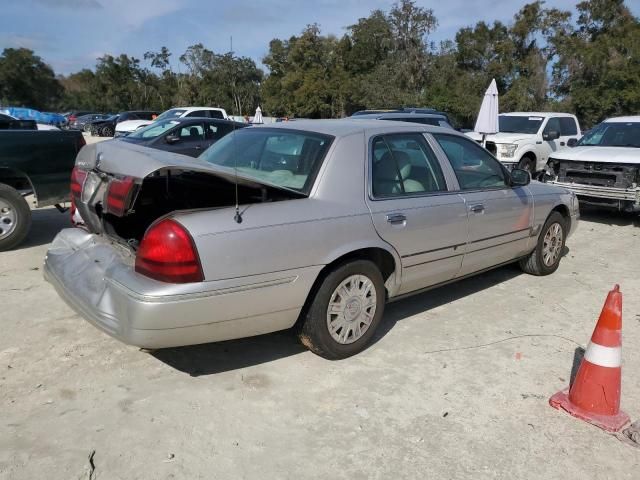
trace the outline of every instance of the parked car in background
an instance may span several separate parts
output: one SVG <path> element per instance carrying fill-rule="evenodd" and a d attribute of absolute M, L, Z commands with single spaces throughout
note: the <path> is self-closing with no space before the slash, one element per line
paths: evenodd
<path fill-rule="evenodd" d="M 120 141 L 87 145 L 79 155 L 71 184 L 83 228 L 65 229 L 56 237 L 45 258 L 45 277 L 77 312 L 101 330 L 129 344 L 147 348 L 159 348 L 233 339 L 285 329 L 298 324 L 301 342 L 317 354 L 332 359 L 348 357 L 367 347 L 380 323 L 386 302 L 517 260 L 525 272 L 543 276 L 557 270 L 567 236 L 577 228 L 578 206 L 575 196 L 563 188 L 530 181 L 530 174 L 518 169 L 508 172 L 491 154 L 464 135 L 450 129 L 405 123 L 345 119 L 300 121 L 239 129 L 223 138 L 196 159 L 161 151 L 151 151 Z"/>
<path fill-rule="evenodd" d="M 552 154 L 547 165 L 548 183 L 562 186 L 576 193 L 582 203 L 611 207 L 628 212 L 640 212 L 640 116 L 627 116 L 608 119 L 592 129 L 580 140 L 575 148 L 566 149 Z"/>
<path fill-rule="evenodd" d="M 243 123 L 207 118 L 179 118 L 172 120 L 164 120 L 155 122 L 124 137 L 120 137 L 121 141 L 195 157 L 199 155 L 217 141 L 234 130 L 247 127 L 247 125 Z"/>
<path fill-rule="evenodd" d="M 73 122 L 79 117 L 91 114 L 97 113 L 98 112 L 87 111 L 83 111 L 79 110 L 81 111 L 74 111 L 68 112 L 63 114 L 67 120 L 67 124 L 71 124 Z"/>
<path fill-rule="evenodd" d="M 352 117 L 356 117 L 361 115 L 378 114 L 400 113 L 403 114 L 413 113 L 428 114 L 434 114 L 444 116 L 450 125 L 454 125 L 447 113 L 432 108 L 420 107 L 402 107 L 404 108 L 386 109 L 370 109 L 357 111 L 352 114 Z"/>
<path fill-rule="evenodd" d="M 38 130 L 37 125 L 35 121 L 31 120 L 19 120 L 9 115 L 4 114 L 0 113 L 0 130 Z"/>
<path fill-rule="evenodd" d="M 453 129 L 446 116 L 439 114 L 417 113 L 411 112 L 409 113 L 377 113 L 361 114 L 350 117 L 356 120 L 370 120 L 374 119 L 381 120 L 398 121 L 422 124 L 425 125 L 439 126 L 447 128 Z"/>
<path fill-rule="evenodd" d="M 543 171 L 551 155 L 561 149 L 575 145 L 581 136 L 581 130 L 577 119 L 574 115 L 566 113 L 532 112 L 513 112 L 499 115 L 499 133 L 486 136 L 486 148 L 490 151 L 508 168 L 518 168 L 526 170 L 532 174 Z M 482 142 L 482 134 L 470 131 L 467 135 L 478 142 Z"/>
<path fill-rule="evenodd" d="M 71 131 L 37 131 L 32 128 L 17 130 L 0 130 L 0 251 L 7 250 L 15 247 L 23 241 L 29 232 L 31 223 L 31 210 L 24 197 L 33 194 L 34 198 L 33 205 L 37 208 L 64 203 L 70 199 L 69 183 L 76 156 L 85 143 L 82 133 Z"/>
<path fill-rule="evenodd" d="M 150 122 L 158 116 L 157 112 L 153 111 L 127 111 L 112 116 L 106 119 L 93 121 L 91 122 L 90 131 L 93 136 L 114 137 L 116 126 L 120 123 L 131 120 L 142 120 Z"/>
<path fill-rule="evenodd" d="M 181 107 L 179 108 L 173 108 L 164 112 L 151 121 L 156 121 L 180 118 L 188 118 L 195 117 L 202 118 L 225 119 L 229 119 L 225 109 L 216 107 Z M 148 125 L 152 122 L 148 120 L 129 120 L 120 122 L 116 127 L 116 137 L 125 136 L 136 130 Z"/>
<path fill-rule="evenodd" d="M 76 117 L 73 121 L 70 121 L 68 125 L 68 129 L 84 131 L 90 133 L 91 123 L 95 121 L 105 120 L 113 116 L 113 114 L 103 114 L 92 113 Z"/>

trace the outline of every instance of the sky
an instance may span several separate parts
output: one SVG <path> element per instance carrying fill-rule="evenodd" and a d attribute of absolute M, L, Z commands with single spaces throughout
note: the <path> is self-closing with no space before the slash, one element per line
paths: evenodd
<path fill-rule="evenodd" d="M 0 51 L 8 47 L 24 47 L 32 49 L 59 73 L 68 74 L 83 68 L 93 68 L 101 55 L 126 53 L 142 59 L 144 52 L 166 46 L 173 53 L 172 64 L 177 69 L 177 58 L 191 45 L 199 43 L 218 53 L 229 51 L 232 36 L 234 54 L 253 58 L 258 64 L 267 52 L 269 41 L 274 38 L 285 39 L 297 34 L 308 24 L 319 23 L 323 33 L 341 36 L 347 27 L 377 8 L 388 11 L 394 2 L 390 0 L 115 0 L 0 0 Z M 429 39 L 436 42 L 453 38 L 458 29 L 473 25 L 480 20 L 509 22 L 527 0 L 416 0 L 418 5 L 433 9 L 439 26 Z M 568 0 L 547 0 L 547 6 L 575 11 L 575 2 Z M 640 15 L 640 0 L 626 0 L 634 15 Z"/>

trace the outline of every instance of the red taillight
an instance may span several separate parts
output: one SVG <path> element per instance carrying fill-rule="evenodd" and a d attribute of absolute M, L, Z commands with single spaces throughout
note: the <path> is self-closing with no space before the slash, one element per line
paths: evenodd
<path fill-rule="evenodd" d="M 86 178 L 88 173 L 87 171 L 79 169 L 78 167 L 74 167 L 71 174 L 70 191 L 71 189 L 71 206 L 70 211 L 71 217 L 71 221 L 73 225 L 77 225 L 79 223 L 75 217 L 76 211 L 76 201 L 80 200 L 83 187 Z"/>
<path fill-rule="evenodd" d="M 77 117 L 74 115 L 69 115 L 67 118 L 68 122 L 70 123 L 76 121 Z"/>
<path fill-rule="evenodd" d="M 172 283 L 186 283 L 203 281 L 203 274 L 196 248 L 190 235 L 182 225 L 172 219 L 165 219 L 151 226 L 147 231 L 141 242 L 136 256 L 135 267 L 136 272 L 160 281 Z"/>
<path fill-rule="evenodd" d="M 84 183 L 88 173 L 86 170 L 82 170 L 75 166 L 71 174 L 71 182 L 70 186 L 72 199 L 79 200 L 82 190 Z"/>
<path fill-rule="evenodd" d="M 127 209 L 135 184 L 135 179 L 131 177 L 124 177 L 120 179 L 115 178 L 110 181 L 107 192 L 106 210 L 107 212 L 117 216 L 123 216 Z"/>

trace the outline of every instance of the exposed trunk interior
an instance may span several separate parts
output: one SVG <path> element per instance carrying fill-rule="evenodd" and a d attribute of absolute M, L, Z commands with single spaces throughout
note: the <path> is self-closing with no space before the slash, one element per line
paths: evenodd
<path fill-rule="evenodd" d="M 212 174 L 187 171 L 163 170 L 146 177 L 136 193 L 129 212 L 121 218 L 104 212 L 99 202 L 90 209 L 101 219 L 102 227 L 105 233 L 136 248 L 148 227 L 157 219 L 171 212 L 183 210 L 231 207 L 235 205 L 236 185 L 232 182 Z M 238 202 L 241 206 L 250 204 L 302 198 L 304 195 L 271 187 L 258 185 L 251 187 L 239 184 L 237 188 Z"/>

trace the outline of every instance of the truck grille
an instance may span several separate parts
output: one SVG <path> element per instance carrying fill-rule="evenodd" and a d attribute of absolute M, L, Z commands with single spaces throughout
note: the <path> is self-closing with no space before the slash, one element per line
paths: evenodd
<path fill-rule="evenodd" d="M 550 159 L 550 163 L 554 168 L 558 181 L 588 185 L 608 187 L 629 188 L 638 182 L 638 172 L 640 168 L 636 165 L 616 164 L 570 161 Z"/>

